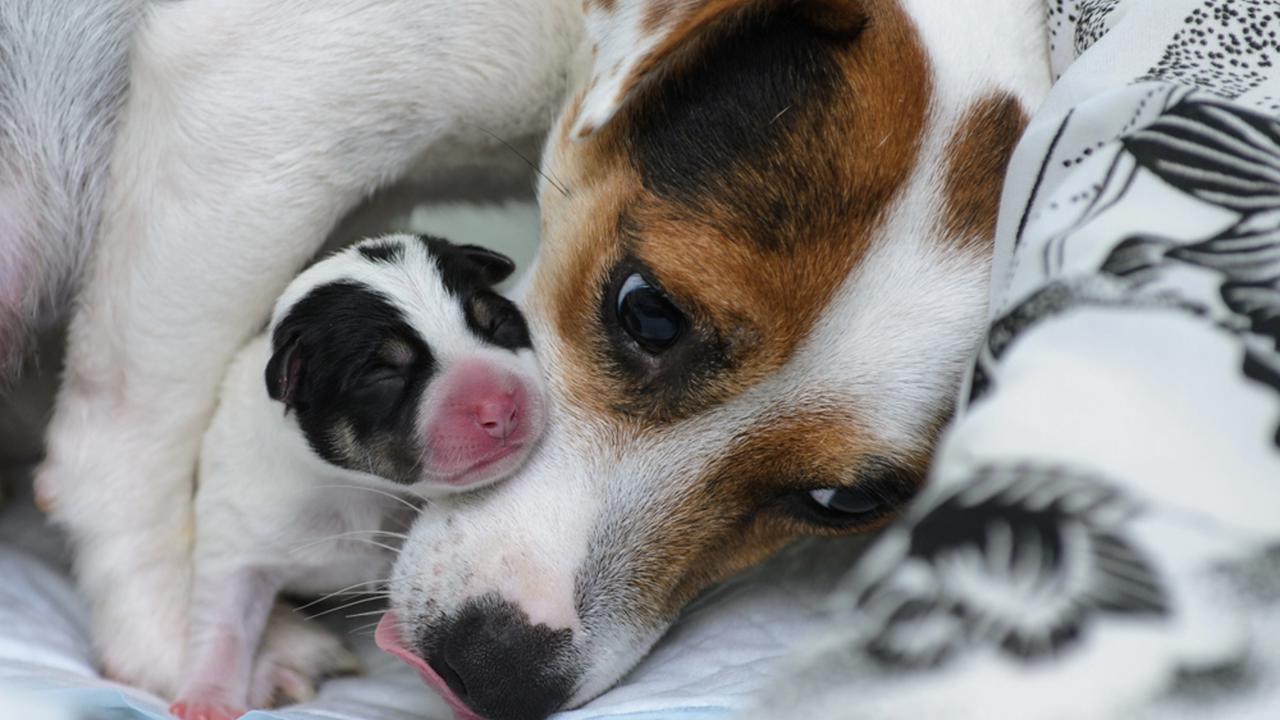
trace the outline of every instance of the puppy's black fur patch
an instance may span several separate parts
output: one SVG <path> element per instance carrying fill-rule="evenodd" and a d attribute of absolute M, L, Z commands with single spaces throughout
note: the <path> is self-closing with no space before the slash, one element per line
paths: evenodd
<path fill-rule="evenodd" d="M 427 340 L 412 326 L 390 297 L 363 282 L 344 280 L 317 286 L 294 305 L 278 323 L 272 335 L 272 356 L 264 372 L 268 394 L 295 414 L 308 443 L 321 458 L 335 465 L 406 483 L 415 483 L 424 449 L 416 421 L 423 394 L 439 369 Z M 515 264 L 504 255 L 476 246 L 456 245 L 440 238 L 422 236 L 446 290 L 461 304 L 469 329 L 482 341 L 514 352 L 531 346 L 524 317 L 515 305 L 490 288 L 512 273 Z M 375 264 L 403 264 L 407 248 L 401 241 L 390 239 L 358 245 L 359 255 Z M 409 267 L 386 268 L 387 272 L 407 272 Z"/>
<path fill-rule="evenodd" d="M 427 247 L 439 266 L 445 288 L 461 302 L 469 328 L 482 340 L 502 348 L 515 351 L 532 347 L 524 316 L 513 303 L 492 290 L 492 286 L 508 278 L 515 269 L 514 263 L 506 256 L 483 247 L 471 245 L 456 245 L 438 237 L 423 235 L 418 237 Z"/>
<path fill-rule="evenodd" d="M 273 355 L 266 372 L 268 392 L 293 411 L 314 452 L 332 464 L 404 482 L 415 482 L 414 472 L 422 447 L 416 436 L 415 416 L 421 395 L 435 374 L 436 364 L 429 347 L 385 294 L 353 281 L 340 281 L 317 287 L 295 305 L 276 327 L 272 337 Z"/>
<path fill-rule="evenodd" d="M 377 244 L 369 243 L 362 244 L 358 248 L 358 252 L 367 259 L 374 262 L 396 263 L 402 261 L 405 250 L 403 244 L 397 240 L 389 239 Z"/>

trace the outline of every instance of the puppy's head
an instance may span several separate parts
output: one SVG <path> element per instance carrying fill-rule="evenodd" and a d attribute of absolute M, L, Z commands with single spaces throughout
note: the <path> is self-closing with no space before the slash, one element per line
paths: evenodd
<path fill-rule="evenodd" d="M 364 242 L 315 264 L 293 282 L 278 301 L 270 329 L 273 354 L 265 370 L 267 393 L 293 415 L 314 452 L 331 464 L 426 490 L 475 486 L 508 475 L 523 462 L 542 433 L 545 415 L 540 378 L 524 317 L 515 305 L 492 289 L 515 269 L 509 258 L 480 247 L 455 245 L 437 238 L 396 235 Z"/>
<path fill-rule="evenodd" d="M 544 152 L 543 245 L 524 294 L 552 410 L 547 435 L 526 467 L 501 485 L 427 507 L 396 562 L 384 645 L 422 660 L 427 677 L 480 714 L 497 720 L 536 718 L 604 691 L 637 661 L 696 593 L 803 536 L 867 533 L 889 522 L 916 490 L 983 323 L 987 270 L 1003 171 L 1024 123 L 1024 101 L 1033 85 L 1004 70 L 1023 63 L 1007 39 L 1042 34 L 1030 6 L 998 13 L 990 1 L 766 0 L 643 2 L 588 0 L 588 26 L 597 45 L 593 73 L 566 105 Z"/>

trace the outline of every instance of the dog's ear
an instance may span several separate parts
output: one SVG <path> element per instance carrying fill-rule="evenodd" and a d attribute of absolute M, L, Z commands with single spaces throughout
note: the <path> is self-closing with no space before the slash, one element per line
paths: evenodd
<path fill-rule="evenodd" d="M 516 265 L 508 256 L 484 247 L 473 245 L 461 245 L 456 248 L 460 255 L 479 271 L 482 281 L 487 285 L 492 286 L 506 279 L 514 272 Z"/>
<path fill-rule="evenodd" d="M 286 338 L 281 342 L 276 342 L 277 346 L 265 369 L 265 378 L 268 394 L 274 400 L 284 403 L 287 409 L 295 409 L 298 404 L 299 387 L 301 382 L 303 369 L 301 343 L 297 335 Z"/>
<path fill-rule="evenodd" d="M 857 33 L 867 20 L 859 0 L 586 0 L 586 28 L 593 45 L 593 69 L 577 118 L 571 131 L 573 137 L 584 138 L 603 128 L 652 76 L 660 74 L 674 58 L 720 25 L 752 12 L 766 12 L 787 4 L 803 14 L 818 28 L 836 34 Z"/>

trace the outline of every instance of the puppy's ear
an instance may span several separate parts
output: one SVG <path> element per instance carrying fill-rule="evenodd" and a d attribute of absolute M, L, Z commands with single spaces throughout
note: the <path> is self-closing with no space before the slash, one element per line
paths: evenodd
<path fill-rule="evenodd" d="M 456 249 L 470 264 L 477 268 L 484 283 L 491 286 L 503 281 L 509 277 L 515 270 L 515 264 L 508 256 L 486 248 L 474 245 L 459 245 Z"/>
<path fill-rule="evenodd" d="M 572 137 L 584 139 L 604 127 L 637 93 L 653 76 L 660 75 L 679 56 L 722 25 L 753 12 L 767 12 L 786 5 L 804 16 L 820 31 L 841 35 L 856 34 L 867 23 L 862 0 L 586 0 L 586 28 L 593 45 L 593 71 L 571 132 Z"/>
<path fill-rule="evenodd" d="M 265 371 L 265 378 L 268 394 L 274 400 L 284 403 L 287 409 L 295 409 L 298 404 L 298 392 L 303 373 L 301 345 L 300 339 L 295 335 L 278 344 L 277 348 L 268 362 Z"/>

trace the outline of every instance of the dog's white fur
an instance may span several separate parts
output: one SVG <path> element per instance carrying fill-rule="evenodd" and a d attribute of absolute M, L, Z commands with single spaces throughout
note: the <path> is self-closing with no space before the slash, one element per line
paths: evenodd
<path fill-rule="evenodd" d="M 131 53 L 129 100 L 120 119 L 100 251 L 91 263 L 72 330 L 67 371 L 37 488 L 76 543 L 79 583 L 93 601 L 96 642 L 108 672 L 160 692 L 175 691 L 186 609 L 169 591 L 188 571 L 192 528 L 191 481 L 199 439 L 213 408 L 216 383 L 233 352 L 263 318 L 269 303 L 342 215 L 370 190 L 405 173 L 432 148 L 453 140 L 525 134 L 546 127 L 571 82 L 587 82 L 579 0 L 389 0 L 385 2 L 237 0 L 223 3 L 178 2 L 152 5 Z M 528 285 L 533 334 L 558 406 L 541 449 L 527 469 L 472 510 L 443 503 L 426 516 L 454 520 L 441 579 L 423 584 L 419 570 L 442 536 L 435 523 L 418 522 L 397 567 L 394 600 L 401 618 L 410 617 L 427 591 L 445 608 L 493 591 L 522 608 L 532 621 L 573 630 L 588 669 L 572 700 L 581 703 L 614 682 L 655 640 L 662 628 L 629 626 L 615 596 L 592 599 L 599 613 L 584 619 L 575 606 L 575 572 L 589 561 L 626 561 L 642 542 L 645 518 L 677 505 L 690 488 L 681 485 L 717 459 L 739 434 L 797 405 L 857 407 L 887 447 L 916 447 L 937 409 L 949 402 L 985 307 L 985 262 L 925 241 L 938 230 L 941 158 L 965 102 L 1002 89 L 1033 105 L 1046 85 L 1038 0 L 967 0 L 953 3 L 901 0 L 918 25 L 935 73 L 936 96 L 921 163 L 880 231 L 875 250 L 853 273 L 789 365 L 733 400 L 641 439 L 613 437 L 565 399 L 571 379 L 534 283 Z M 591 548 L 592 530 L 612 524 L 629 548 Z M 546 226 L 549 253 L 563 228 Z M 637 506 L 649 513 L 629 521 Z"/>
<path fill-rule="evenodd" d="M 32 331 L 55 320 L 70 301 L 98 228 L 106 182 L 108 156 L 128 78 L 126 56 L 128 39 L 136 24 L 142 0 L 82 3 L 35 0 L 8 0 L 0 5 L 0 383 L 17 370 Z"/>
<path fill-rule="evenodd" d="M 580 18 L 569 0 L 384 2 L 239 0 L 225 3 L 178 2 L 152 5 L 131 52 L 129 99 L 120 119 L 101 243 L 111 251 L 97 254 L 88 271 L 70 332 L 66 374 L 48 436 L 47 458 L 37 478 L 37 491 L 73 538 L 79 584 L 93 601 L 95 640 L 106 672 L 168 694 L 175 692 L 186 623 L 184 603 L 170 591 L 186 576 L 192 535 L 191 483 L 199 439 L 213 408 L 216 382 L 236 348 L 262 320 L 271 302 L 343 214 L 376 187 L 402 174 L 434 147 L 452 140 L 520 136 L 545 125 L 564 87 L 563 59 L 578 46 Z"/>
<path fill-rule="evenodd" d="M 872 245 L 875 249 L 854 270 L 794 358 L 773 375 L 724 404 L 636 440 L 618 441 L 566 398 L 573 379 L 535 286 L 522 287 L 541 364 L 547 368 L 555 412 L 542 446 L 519 476 L 493 490 L 480 505 L 437 503 L 425 509 L 396 563 L 391 600 L 399 621 L 419 632 L 413 618 L 429 616 L 432 607 L 457 608 L 472 598 L 495 592 L 524 609 L 532 622 L 573 631 L 576 652 L 590 658 L 567 706 L 574 707 L 602 693 L 638 661 L 666 628 L 629 623 L 620 597 L 593 597 L 591 607 L 583 608 L 580 571 L 596 556 L 613 556 L 615 564 L 599 570 L 606 577 L 643 552 L 645 525 L 678 508 L 696 480 L 740 438 L 797 408 L 856 408 L 883 445 L 910 453 L 929 432 L 929 424 L 951 400 L 970 359 L 976 333 L 985 315 L 988 266 L 981 258 L 938 244 L 947 144 L 969 104 L 993 91 L 1005 91 L 1032 107 L 1048 89 L 1046 66 L 1021 59 L 1046 57 L 1040 3 L 979 0 L 952 3 L 903 1 L 930 53 L 936 94 L 919 164 Z M 594 118 L 608 119 L 626 98 L 605 95 Z M 449 543 L 444 574 L 427 576 L 421 569 L 440 560 L 436 547 Z M 600 527 L 613 528 L 618 544 L 600 547 Z M 554 153 L 543 156 L 547 175 L 558 176 Z M 595 120 L 575 124 L 570 133 L 591 132 Z M 977 37 L 1001 37 L 1000 44 L 973 45 Z M 634 17 L 623 1 L 615 11 L 625 19 Z M 544 180 L 542 195 L 555 192 Z M 550 240 L 558 229 L 545 227 Z M 525 277 L 538 278 L 537 267 Z"/>

